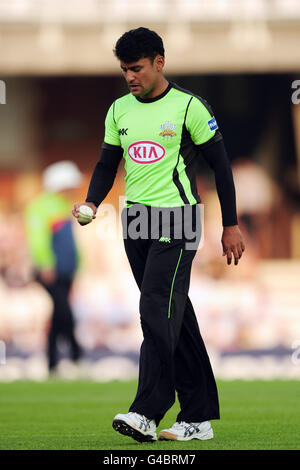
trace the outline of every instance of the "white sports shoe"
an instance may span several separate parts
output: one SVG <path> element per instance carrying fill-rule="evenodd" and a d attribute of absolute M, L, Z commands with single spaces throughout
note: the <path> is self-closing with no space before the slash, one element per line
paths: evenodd
<path fill-rule="evenodd" d="M 213 439 L 213 430 L 209 421 L 205 421 L 200 423 L 196 423 L 176 422 L 171 428 L 163 430 L 159 433 L 158 440 L 171 440 L 186 441 L 194 439 L 203 440 Z"/>
<path fill-rule="evenodd" d="M 152 442 L 157 440 L 156 427 L 155 421 L 147 418 L 143 415 L 134 412 L 130 412 L 126 414 L 117 414 L 114 419 L 112 425 L 115 430 L 120 433 L 128 436 L 140 442 Z"/>

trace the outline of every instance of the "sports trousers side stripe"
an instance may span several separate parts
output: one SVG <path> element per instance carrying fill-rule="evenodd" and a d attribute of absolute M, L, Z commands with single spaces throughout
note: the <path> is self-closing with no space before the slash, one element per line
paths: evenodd
<path fill-rule="evenodd" d="M 219 419 L 219 408 L 217 388 L 207 352 L 200 333 L 195 313 L 188 295 L 192 262 L 197 250 L 186 249 L 185 239 L 171 239 L 170 243 L 149 238 L 129 238 L 127 229 L 134 216 L 128 215 L 129 209 L 123 209 L 122 215 L 125 250 L 135 279 L 141 292 L 139 305 L 143 340 L 140 351 L 138 386 L 136 396 L 128 411 L 137 412 L 155 420 L 157 425 L 175 401 L 175 393 L 177 392 L 181 410 L 177 417 L 177 421 L 198 422 L 213 419 Z M 196 212 L 200 208 L 196 205 L 192 207 Z M 148 232 L 151 233 L 151 219 Z"/>
<path fill-rule="evenodd" d="M 171 308 L 172 297 L 174 284 L 175 279 L 178 268 L 181 258 L 183 250 L 182 248 L 181 248 L 179 257 L 175 271 L 172 282 L 170 295 L 169 302 L 168 314 L 168 318 L 170 318 Z"/>

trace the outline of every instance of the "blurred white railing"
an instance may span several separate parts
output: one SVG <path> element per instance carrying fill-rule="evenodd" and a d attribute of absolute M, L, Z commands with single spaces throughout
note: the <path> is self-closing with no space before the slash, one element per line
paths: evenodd
<path fill-rule="evenodd" d="M 71 24 L 90 24 L 135 22 L 140 21 L 165 23 L 180 22 L 226 22 L 242 20 L 277 21 L 300 19 L 300 0 L 142 0 L 63 0 L 6 0 L 0 0 L 0 23 L 22 23 L 57 22 Z"/>

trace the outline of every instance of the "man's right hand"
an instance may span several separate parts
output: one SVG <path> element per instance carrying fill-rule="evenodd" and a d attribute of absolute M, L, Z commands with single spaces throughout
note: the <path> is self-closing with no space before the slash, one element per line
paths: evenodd
<path fill-rule="evenodd" d="M 96 218 L 97 207 L 92 203 L 90 202 L 85 202 L 81 203 L 78 203 L 74 204 L 74 207 L 72 211 L 73 216 L 78 219 L 78 218 L 80 207 L 84 205 L 89 207 L 93 210 L 94 214 L 92 219 L 91 220 L 91 221 Z M 87 224 L 83 224 L 78 221 L 79 224 L 81 225 L 85 225 Z"/>

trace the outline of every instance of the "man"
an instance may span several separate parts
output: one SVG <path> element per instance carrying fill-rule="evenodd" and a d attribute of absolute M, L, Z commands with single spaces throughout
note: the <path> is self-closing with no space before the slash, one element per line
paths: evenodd
<path fill-rule="evenodd" d="M 108 112 L 105 123 L 105 136 L 99 161 L 94 170 L 85 204 L 93 208 L 94 214 L 112 186 L 119 162 L 124 156 L 126 175 L 126 206 L 123 210 L 122 216 L 125 248 L 134 277 L 141 292 L 140 305 L 141 324 L 144 338 L 141 348 L 138 391 L 128 413 L 116 415 L 112 423 L 115 430 L 139 441 L 153 441 L 157 439 L 156 428 L 166 412 L 174 403 L 177 392 L 181 410 L 172 428 L 160 431 L 158 439 L 165 440 L 211 439 L 213 435 L 210 419 L 219 419 L 219 408 L 217 390 L 209 359 L 199 330 L 194 310 L 188 295 L 191 266 L 197 247 L 187 248 L 187 236 L 175 237 L 176 222 L 170 224 L 171 235 L 160 237 L 165 224 L 153 222 L 152 217 L 154 208 L 160 208 L 163 213 L 176 209 L 183 212 L 191 208 L 190 224 L 194 229 L 197 224 L 200 199 L 195 182 L 197 160 L 201 152 L 215 172 L 216 184 L 222 210 L 223 230 L 222 240 L 223 252 L 229 265 L 233 254 L 236 265 L 245 247 L 237 223 L 234 185 L 230 166 L 221 135 L 211 109 L 204 100 L 168 81 L 162 73 L 165 61 L 163 42 L 156 33 L 145 28 L 139 28 L 125 33 L 116 43 L 115 54 L 119 60 L 124 77 L 131 92 L 113 102 Z M 144 213 L 148 223 L 148 236 L 131 237 L 128 222 L 135 222 L 137 209 Z M 80 204 L 75 204 L 73 214 L 77 218 Z M 159 229 L 159 234 L 151 238 L 155 224 Z"/>
<path fill-rule="evenodd" d="M 81 355 L 81 349 L 74 334 L 74 319 L 69 300 L 69 294 L 78 264 L 78 254 L 72 229 L 72 218 L 70 218 L 70 202 L 67 196 L 81 183 L 82 175 L 76 165 L 70 161 L 61 161 L 48 166 L 43 173 L 43 192 L 28 205 L 25 212 L 25 222 L 29 248 L 36 274 L 36 280 L 42 284 L 49 294 L 53 302 L 53 312 L 48 337 L 47 351 L 49 372 L 54 373 L 59 360 L 58 353 L 58 339 L 64 340 L 70 349 L 72 361 L 77 361 Z"/>

